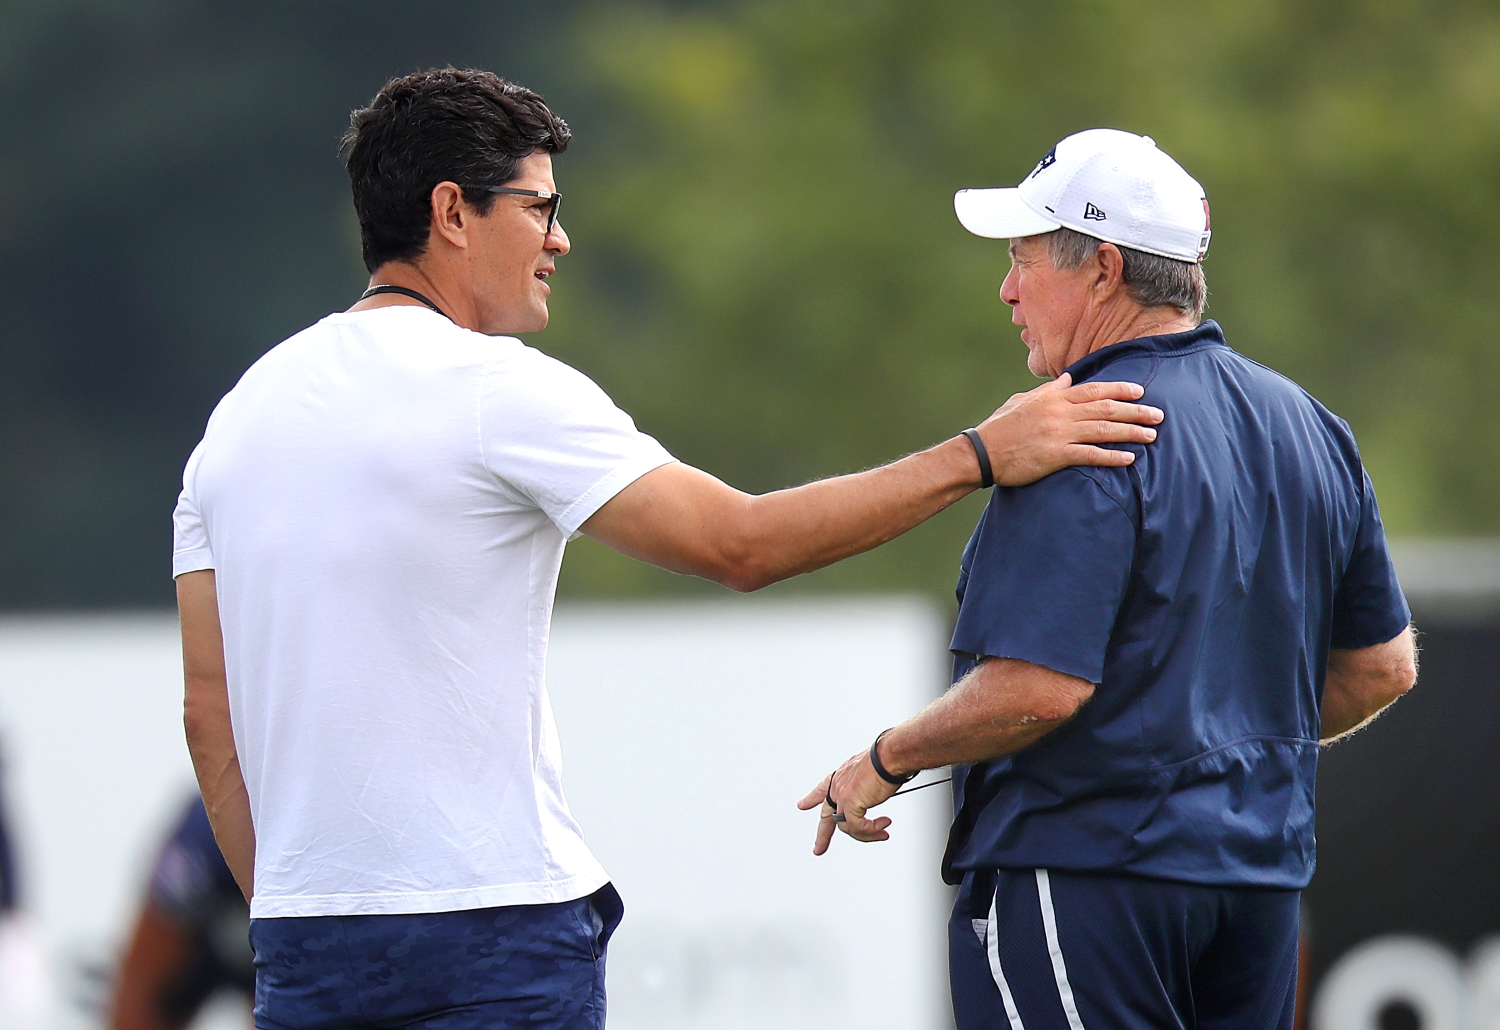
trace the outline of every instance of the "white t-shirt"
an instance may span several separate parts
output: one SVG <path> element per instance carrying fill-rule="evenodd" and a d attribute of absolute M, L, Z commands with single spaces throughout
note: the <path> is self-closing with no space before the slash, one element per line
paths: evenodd
<path fill-rule="evenodd" d="M 332 315 L 279 345 L 254 364 L 217 407 L 187 465 L 174 521 L 174 575 L 215 568 L 233 731 L 252 811 L 257 845 L 252 917 L 412 913 L 565 901 L 587 895 L 607 882 L 562 797 L 559 748 L 544 676 L 554 592 L 565 544 L 604 503 L 640 476 L 674 459 L 584 375 L 514 339 L 466 331 L 426 308 L 399 306 Z"/>

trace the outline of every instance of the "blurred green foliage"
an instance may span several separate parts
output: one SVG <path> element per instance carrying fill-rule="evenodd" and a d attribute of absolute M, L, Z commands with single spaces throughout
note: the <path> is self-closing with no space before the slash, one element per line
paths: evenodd
<path fill-rule="evenodd" d="M 954 189 L 1017 183 L 1058 138 L 1086 127 L 1113 126 L 1151 135 L 1204 184 L 1214 208 L 1210 311 L 1235 347 L 1298 380 L 1355 426 L 1393 534 L 1489 534 L 1500 528 L 1500 421 L 1491 415 L 1500 386 L 1500 298 L 1481 259 L 1500 219 L 1500 8 L 1464 2 L 1280 0 L 1065 0 L 1050 3 L 763 0 L 676 13 L 641 5 L 601 5 L 579 20 L 583 74 L 599 100 L 565 169 L 575 247 L 545 345 L 598 375 L 638 420 L 682 456 L 753 490 L 866 466 L 940 439 L 976 421 L 1012 391 L 1035 385 L 996 289 L 1006 267 L 1004 244 L 967 235 L 951 214 Z M 878 552 L 809 578 L 807 586 L 948 590 L 974 513 L 972 501 Z M 668 586 L 600 552 L 570 556 L 568 585 L 583 591 Z"/>
<path fill-rule="evenodd" d="M 16 0 L 0 17 L 0 310 L 0 608 L 167 601 L 168 519 L 181 466 L 212 405 L 253 358 L 305 324 L 351 302 L 363 278 L 336 142 L 347 113 L 392 74 L 441 63 L 486 66 L 540 89 L 576 129 L 576 144 L 557 164 L 574 251 L 558 266 L 549 331 L 528 341 L 584 369 L 676 454 L 745 489 L 764 490 L 876 464 L 954 434 L 1033 381 L 996 290 L 1006 268 L 1004 244 L 967 235 L 951 214 L 954 189 L 1016 183 L 1059 137 L 1100 124 L 1150 134 L 1204 184 L 1212 202 L 1211 309 L 1235 347 L 1297 379 L 1354 425 L 1396 535 L 1500 533 L 1500 421 L 1490 415 L 1500 384 L 1500 298 L 1481 259 L 1500 219 L 1500 7 L 1461 0 L 1057 0 L 1044 4 L 1004 0 L 552 4 L 461 0 L 435 7 L 382 0 L 241 4 L 178 0 Z M 890 546 L 774 590 L 915 590 L 946 596 L 980 499 L 974 497 Z M 717 590 L 634 563 L 583 540 L 569 550 L 562 591 L 573 597 Z"/>

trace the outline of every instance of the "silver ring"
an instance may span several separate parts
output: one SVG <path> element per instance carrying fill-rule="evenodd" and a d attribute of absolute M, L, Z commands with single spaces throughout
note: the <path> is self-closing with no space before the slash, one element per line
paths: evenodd
<path fill-rule="evenodd" d="M 833 821 L 836 823 L 843 823 L 847 821 L 847 818 L 845 814 L 836 812 L 833 816 Z"/>

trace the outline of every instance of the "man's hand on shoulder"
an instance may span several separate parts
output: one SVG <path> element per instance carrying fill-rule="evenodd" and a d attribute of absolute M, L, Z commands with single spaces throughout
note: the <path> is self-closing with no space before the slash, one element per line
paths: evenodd
<path fill-rule="evenodd" d="M 1135 403 L 1145 392 L 1138 384 L 1126 382 L 1091 382 L 1073 386 L 1067 372 L 1054 381 L 1013 396 L 978 428 L 990 456 L 995 482 L 1006 487 L 1026 485 L 1061 469 L 1077 465 L 1116 467 L 1131 464 L 1135 454 L 1101 445 L 1113 443 L 1151 444 L 1164 415 L 1160 409 Z"/>

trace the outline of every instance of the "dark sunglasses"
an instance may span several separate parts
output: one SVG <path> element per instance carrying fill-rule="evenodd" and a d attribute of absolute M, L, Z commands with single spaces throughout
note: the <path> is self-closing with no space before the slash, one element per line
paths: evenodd
<path fill-rule="evenodd" d="M 545 233 L 550 234 L 556 225 L 561 197 L 561 193 L 522 189 L 501 186 L 473 185 L 465 185 L 464 188 L 482 190 L 498 194 L 525 196 L 534 197 L 549 200 L 548 209 L 548 218 Z"/>

